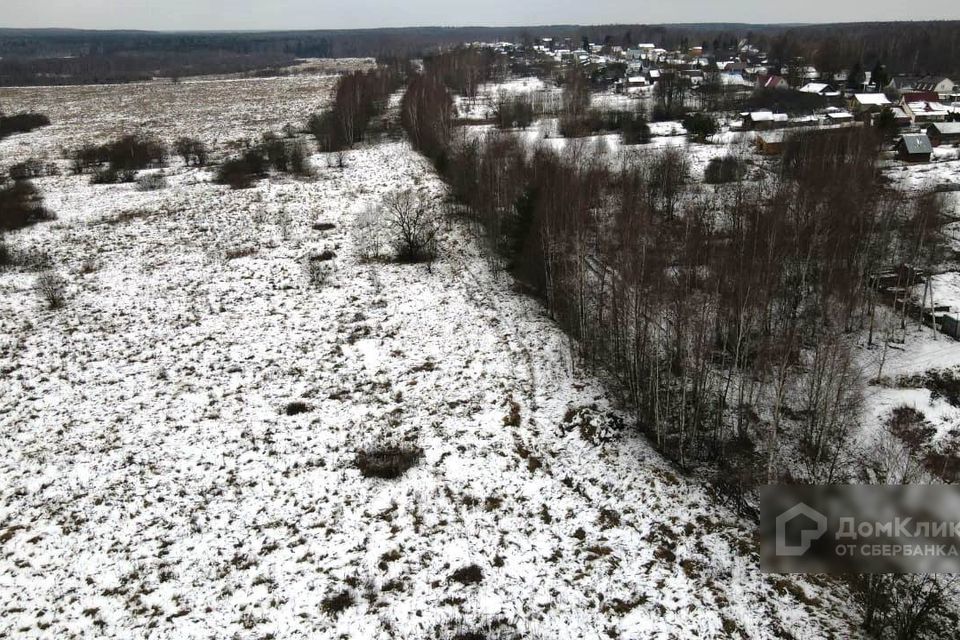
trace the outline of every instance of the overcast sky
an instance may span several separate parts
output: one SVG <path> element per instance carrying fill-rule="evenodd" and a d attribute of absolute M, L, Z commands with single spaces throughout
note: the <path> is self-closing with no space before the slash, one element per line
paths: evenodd
<path fill-rule="evenodd" d="M 431 0 L 212 0 L 0 0 L 0 27 L 65 27 L 111 29 L 122 28 L 168 30 L 226 29 L 321 29 L 440 25 L 445 26 L 700 22 L 819 22 L 942 19 L 960 19 L 960 0 L 874 0 L 869 3 L 858 0 L 735 0 L 726 3 L 713 0 L 659 0 L 655 2 L 631 0 Z"/>

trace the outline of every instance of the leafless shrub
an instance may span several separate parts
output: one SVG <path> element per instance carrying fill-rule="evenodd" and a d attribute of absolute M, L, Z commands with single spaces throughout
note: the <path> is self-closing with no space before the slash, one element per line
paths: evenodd
<path fill-rule="evenodd" d="M 945 606 L 951 597 L 958 579 L 940 575 L 909 575 L 877 574 L 860 576 L 851 578 L 856 596 L 864 610 L 864 628 L 879 638 L 892 638 L 898 640 L 908 640 L 928 638 L 944 638 L 953 635 L 956 629 L 956 621 L 950 619 L 950 608 Z"/>
<path fill-rule="evenodd" d="M 13 245 L 0 234 L 0 269 L 22 269 L 28 271 L 44 271 L 52 268 L 52 259 L 46 250 L 36 247 L 21 248 Z"/>
<path fill-rule="evenodd" d="M 40 193 L 29 180 L 20 180 L 6 186 L 0 180 L 0 230 L 6 229 L 11 230 L 28 226 L 43 221 L 54 219 L 55 215 L 43 207 L 43 199 Z"/>
<path fill-rule="evenodd" d="M 78 269 L 78 273 L 81 275 L 85 275 L 93 273 L 99 270 L 100 266 L 99 262 L 93 257 L 89 257 L 84 259 Z"/>
<path fill-rule="evenodd" d="M 309 285 L 315 288 L 322 288 L 328 281 L 335 270 L 335 264 L 333 260 L 337 255 L 331 250 L 327 249 L 320 252 L 313 253 L 307 256 L 304 261 L 304 271 Z"/>
<path fill-rule="evenodd" d="M 311 406 L 302 401 L 292 401 L 287 404 L 284 409 L 285 415 L 290 416 L 299 415 L 311 411 Z"/>
<path fill-rule="evenodd" d="M 534 116 L 534 108 L 532 100 L 529 94 L 510 95 L 500 94 L 495 109 L 494 117 L 497 122 L 497 126 L 502 129 L 516 128 L 525 129 L 532 124 Z"/>
<path fill-rule="evenodd" d="M 181 137 L 175 143 L 174 148 L 176 152 L 183 160 L 187 166 L 194 166 L 201 167 L 206 165 L 208 158 L 208 150 L 206 146 L 202 141 L 196 139 L 185 137 Z"/>
<path fill-rule="evenodd" d="M 309 161 L 309 157 L 305 146 L 302 142 L 296 141 L 290 145 L 289 154 L 289 165 L 291 173 L 300 176 L 308 176 L 312 175 L 313 171 Z"/>
<path fill-rule="evenodd" d="M 348 156 L 346 151 L 341 150 L 327 156 L 327 164 L 328 168 L 336 168 L 342 170 L 347 167 Z"/>
<path fill-rule="evenodd" d="M 324 599 L 321 604 L 321 607 L 325 613 L 335 617 L 354 604 L 354 597 L 349 590 L 343 590 Z"/>
<path fill-rule="evenodd" d="M 383 210 L 396 260 L 403 263 L 431 262 L 436 258 L 438 249 L 437 245 L 440 228 L 440 219 L 435 207 L 419 194 L 411 189 L 388 194 L 384 199 Z"/>
<path fill-rule="evenodd" d="M 96 170 L 107 163 L 113 175 L 124 175 L 153 166 L 163 166 L 166 160 L 167 149 L 159 139 L 137 135 L 128 135 L 107 144 L 101 145 L 86 145 L 72 152 L 71 157 L 73 171 L 78 174 L 91 170 Z"/>
<path fill-rule="evenodd" d="M 742 178 L 746 173 L 746 165 L 742 160 L 734 156 L 712 157 L 704 171 L 704 182 L 710 184 L 716 184 L 733 182 Z"/>
<path fill-rule="evenodd" d="M 67 283 L 65 279 L 54 271 L 43 271 L 37 276 L 35 284 L 35 289 L 46 304 L 49 309 L 54 310 L 61 308 L 66 304 L 66 293 Z"/>
<path fill-rule="evenodd" d="M 136 171 L 132 169 L 115 169 L 112 165 L 94 170 L 90 180 L 91 184 L 109 184 L 128 183 L 133 182 L 136 178 Z"/>
<path fill-rule="evenodd" d="M 379 259 L 382 255 L 384 240 L 384 215 L 383 208 L 375 205 L 369 205 L 358 214 L 351 229 L 351 233 L 357 253 L 361 260 L 367 261 Z"/>
<path fill-rule="evenodd" d="M 258 252 L 258 247 L 254 245 L 244 245 L 230 248 L 225 251 L 225 259 L 230 260 L 237 259 L 254 255 Z"/>
<path fill-rule="evenodd" d="M 471 564 L 463 567 L 453 572 L 448 579 L 452 582 L 457 582 L 463 585 L 477 584 L 483 580 L 483 573 L 482 568 L 475 564 Z"/>
<path fill-rule="evenodd" d="M 368 478 L 395 479 L 417 464 L 423 453 L 422 449 L 413 446 L 398 444 L 382 444 L 369 447 L 356 453 L 355 464 L 363 476 Z"/>
<path fill-rule="evenodd" d="M 41 178 L 51 176 L 56 176 L 60 174 L 59 168 L 55 164 L 49 163 L 45 163 L 38 159 L 34 158 L 15 164 L 9 168 L 8 174 L 12 180 L 26 180 L 36 178 Z"/>
<path fill-rule="evenodd" d="M 147 191 L 155 191 L 165 189 L 168 185 L 167 178 L 161 173 L 151 173 L 140 177 L 137 181 L 137 190 L 146 192 Z"/>

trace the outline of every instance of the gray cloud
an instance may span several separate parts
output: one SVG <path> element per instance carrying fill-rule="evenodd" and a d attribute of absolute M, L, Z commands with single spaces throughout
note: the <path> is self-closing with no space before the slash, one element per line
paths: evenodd
<path fill-rule="evenodd" d="M 726 3 L 697 0 L 673 0 L 669 2 L 641 2 L 621 0 L 491 0 L 469 3 L 456 0 L 357 0 L 332 2 L 311 0 L 0 0 L 0 27 L 36 27 L 119 28 L 173 30 L 222 29 L 308 29 L 419 26 L 575 24 L 687 22 L 821 22 L 940 19 L 960 19 L 960 4 L 955 0 L 928 0 L 906 3 L 899 0 L 877 0 L 867 6 L 859 0 L 787 2 L 764 0 L 736 0 Z"/>

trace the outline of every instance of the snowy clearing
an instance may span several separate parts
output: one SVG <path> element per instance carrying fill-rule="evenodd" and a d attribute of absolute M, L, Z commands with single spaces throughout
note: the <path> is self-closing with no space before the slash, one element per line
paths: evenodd
<path fill-rule="evenodd" d="M 493 275 L 458 225 L 451 223 L 444 233 L 441 258 L 433 267 L 359 262 L 350 231 L 355 215 L 393 189 L 413 188 L 438 198 L 443 190 L 427 163 L 401 141 L 353 150 L 345 170 L 327 169 L 324 157 L 314 157 L 318 176 L 309 180 L 270 179 L 242 192 L 211 184 L 208 173 L 174 165 L 165 191 L 139 192 L 132 185 L 92 186 L 86 177 L 62 176 L 36 181 L 61 219 L 12 234 L 12 243 L 46 248 L 69 285 L 66 309 L 47 311 L 33 288 L 34 274 L 0 272 L 0 371 L 0 475 L 0 635 L 61 638 L 97 633 L 121 637 L 253 637 L 446 638 L 482 628 L 529 638 L 854 637 L 859 634 L 847 592 L 833 581 L 760 575 L 751 525 L 723 509 L 704 485 L 681 477 L 640 438 L 618 431 L 606 445 L 597 443 L 591 427 L 616 425 L 616 414 L 601 384 L 578 370 L 569 343 L 536 304 Z M 54 152 L 61 134 L 96 140 L 138 119 L 140 103 L 132 99 L 121 110 L 87 122 L 81 108 L 64 105 L 59 125 L 0 143 L 5 159 Z M 324 79 L 279 79 L 220 139 L 257 133 L 322 103 Z M 424 456 L 398 480 L 363 478 L 355 462 L 357 451 L 390 441 L 421 448 Z M 303 259 L 326 249 L 336 254 L 331 280 L 319 290 L 308 285 Z M 186 134 L 212 133 L 199 115 L 183 125 Z M 38 110 L 55 111 L 37 97 Z"/>

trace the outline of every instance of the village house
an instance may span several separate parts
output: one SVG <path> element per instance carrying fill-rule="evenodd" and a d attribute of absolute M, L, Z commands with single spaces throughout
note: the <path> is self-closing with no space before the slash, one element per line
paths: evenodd
<path fill-rule="evenodd" d="M 897 76 L 891 80 L 891 85 L 901 92 L 930 92 L 935 94 L 940 98 L 951 95 L 956 89 L 958 85 L 949 78 L 942 76 Z"/>
<path fill-rule="evenodd" d="M 937 93 L 930 91 L 907 91 L 901 93 L 900 100 L 901 103 L 916 102 L 938 102 L 940 98 Z"/>
<path fill-rule="evenodd" d="M 777 75 L 758 75 L 756 86 L 761 89 L 776 89 L 787 90 L 791 88 L 787 80 L 781 76 Z"/>
<path fill-rule="evenodd" d="M 918 163 L 929 162 L 933 149 L 930 141 L 926 134 L 904 134 L 897 143 L 895 149 L 899 158 L 904 161 Z"/>
<path fill-rule="evenodd" d="M 620 89 L 622 93 L 629 94 L 627 95 L 638 93 L 651 86 L 646 76 L 642 75 L 633 75 L 623 79 L 622 83 L 618 83 L 618 89 Z"/>
<path fill-rule="evenodd" d="M 912 88 L 917 91 L 927 91 L 932 92 L 940 96 L 948 96 L 953 92 L 956 85 L 951 79 L 941 76 L 926 76 L 915 81 Z"/>
<path fill-rule="evenodd" d="M 908 127 L 912 124 L 912 120 L 909 114 L 906 113 L 902 107 L 893 107 L 891 110 L 893 114 L 895 123 L 899 127 Z"/>
<path fill-rule="evenodd" d="M 746 63 L 739 61 L 727 61 L 718 65 L 722 72 L 738 73 L 742 75 L 746 72 L 748 67 Z"/>
<path fill-rule="evenodd" d="M 727 86 L 747 88 L 753 89 L 755 84 L 748 80 L 739 72 L 722 72 L 719 76 L 719 80 L 721 85 Z"/>
<path fill-rule="evenodd" d="M 913 91 L 921 78 L 917 76 L 896 76 L 891 81 L 891 86 L 902 92 L 909 91 Z"/>
<path fill-rule="evenodd" d="M 858 116 L 862 117 L 867 114 L 880 112 L 885 108 L 890 107 L 892 103 L 883 93 L 858 93 L 853 96 L 850 106 L 851 110 Z"/>
<path fill-rule="evenodd" d="M 833 125 L 850 124 L 855 121 L 853 114 L 845 110 L 836 109 L 826 111 L 827 124 Z"/>
<path fill-rule="evenodd" d="M 913 124 L 924 124 L 932 122 L 942 122 L 946 120 L 949 113 L 949 109 L 937 100 L 921 99 L 917 99 L 917 97 L 928 98 L 935 94 L 924 94 L 904 94 L 901 104 L 902 109 L 910 118 Z"/>
<path fill-rule="evenodd" d="M 820 95 L 826 97 L 835 97 L 841 95 L 834 86 L 828 83 L 816 82 L 809 82 L 799 89 L 800 92 Z"/>
<path fill-rule="evenodd" d="M 786 125 L 789 120 L 788 114 L 773 113 L 772 111 L 764 110 L 753 112 L 745 112 L 740 114 L 742 118 L 742 128 L 745 130 L 755 130 L 760 131 L 780 128 Z"/>
<path fill-rule="evenodd" d="M 943 122 L 941 123 L 932 123 L 927 126 L 926 133 L 930 141 L 932 146 L 936 147 L 945 144 L 955 144 L 960 143 L 960 122 Z"/>
<path fill-rule="evenodd" d="M 642 43 L 644 44 L 639 44 L 627 50 L 626 54 L 627 60 L 656 60 L 655 52 L 656 48 L 656 45 L 649 43 Z"/>

